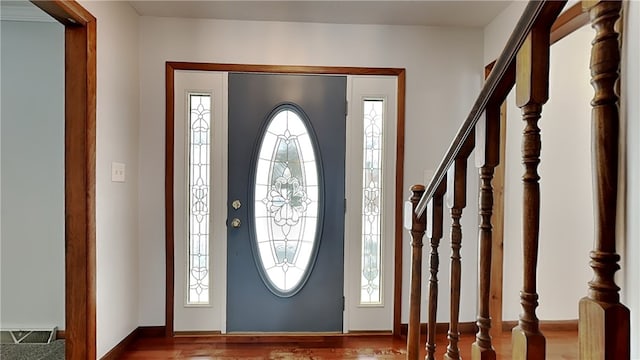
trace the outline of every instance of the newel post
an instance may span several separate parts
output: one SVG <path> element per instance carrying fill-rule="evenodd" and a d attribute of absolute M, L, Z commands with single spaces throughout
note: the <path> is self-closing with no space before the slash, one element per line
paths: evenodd
<path fill-rule="evenodd" d="M 419 358 L 420 346 L 420 320 L 422 264 L 422 256 L 423 238 L 426 227 L 426 215 L 424 212 L 421 216 L 417 216 L 415 212 L 417 205 L 425 191 L 425 186 L 421 185 L 415 185 L 411 187 L 412 195 L 410 199 L 412 205 L 412 210 L 411 214 L 412 220 L 411 234 L 412 238 L 411 244 L 412 250 L 411 264 L 410 302 L 409 319 L 407 337 L 407 360 L 416 360 Z"/>
<path fill-rule="evenodd" d="M 614 273 L 621 268 L 618 264 L 620 257 L 616 252 L 616 213 L 617 207 L 619 123 L 618 96 L 615 91 L 620 61 L 618 34 L 613 27 L 620 16 L 621 1 L 583 1 L 583 8 L 589 11 L 592 26 L 597 32 L 592 42 L 591 63 L 591 83 L 595 91 L 592 101 L 592 157 L 594 194 L 595 232 L 594 248 L 590 255 L 594 276 L 589 283 L 588 296 L 579 301 L 579 349 L 580 359 L 596 360 L 615 359 L 625 360 L 630 358 L 630 312 L 619 300 L 619 289 L 614 280 Z"/>

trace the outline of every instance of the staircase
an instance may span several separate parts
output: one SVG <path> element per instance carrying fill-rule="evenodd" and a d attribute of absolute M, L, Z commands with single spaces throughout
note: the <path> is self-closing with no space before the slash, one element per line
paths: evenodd
<path fill-rule="evenodd" d="M 549 75 L 549 49 L 552 41 L 551 30 L 566 2 L 562 1 L 530 1 L 502 53 L 495 63 L 476 101 L 446 153 L 429 184 L 412 186 L 412 252 L 409 323 L 407 337 L 407 359 L 418 359 L 420 352 L 420 327 L 423 238 L 427 234 L 429 250 L 429 269 L 424 270 L 428 281 L 428 321 L 426 333 L 426 360 L 436 359 L 436 320 L 438 292 L 439 249 L 443 234 L 445 203 L 450 210 L 451 236 L 451 275 L 447 290 L 451 292 L 448 345 L 443 355 L 446 360 L 461 359 L 458 344 L 460 335 L 458 317 L 460 305 L 461 267 L 460 249 L 462 238 L 460 221 L 466 204 L 467 161 L 474 149 L 480 182 L 479 201 L 479 278 L 477 322 L 477 334 L 471 350 L 473 360 L 497 359 L 490 332 L 492 326 L 490 294 L 492 275 L 494 193 L 492 183 L 495 169 L 500 163 L 500 145 L 501 105 L 515 84 L 517 105 L 521 110 L 525 126 L 522 139 L 523 187 L 523 221 L 522 238 L 524 254 L 523 283 L 520 298 L 522 309 L 518 324 L 512 331 L 513 359 L 537 360 L 546 358 L 546 340 L 541 331 L 536 313 L 538 298 L 536 285 L 540 216 L 540 178 L 538 171 L 542 143 L 538 123 L 544 105 L 548 99 Z M 579 359 L 623 360 L 630 358 L 630 310 L 620 303 L 619 288 L 613 279 L 619 267 L 620 256 L 616 253 L 616 211 L 618 192 L 618 166 L 619 122 L 617 86 L 620 57 L 619 35 L 614 26 L 620 17 L 622 1 L 583 1 L 582 7 L 588 14 L 595 33 L 591 55 L 591 83 L 595 91 L 592 105 L 592 166 L 594 189 L 595 234 L 594 247 L 590 254 L 590 265 L 593 270 L 593 277 L 586 290 L 587 296 L 579 301 Z"/>

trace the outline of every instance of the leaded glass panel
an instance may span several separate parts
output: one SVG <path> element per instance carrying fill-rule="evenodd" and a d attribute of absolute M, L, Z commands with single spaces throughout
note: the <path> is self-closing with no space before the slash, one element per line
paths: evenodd
<path fill-rule="evenodd" d="M 364 108 L 363 169 L 362 198 L 362 227 L 361 292 L 360 303 L 364 305 L 382 304 L 381 291 L 381 214 L 382 174 L 383 106 L 383 100 L 364 100 L 363 104 Z"/>
<path fill-rule="evenodd" d="M 209 304 L 209 260 L 210 210 L 210 151 L 211 127 L 211 96 L 207 94 L 188 94 L 189 110 L 189 129 L 188 133 L 189 157 L 189 253 L 188 297 L 187 304 Z"/>
<path fill-rule="evenodd" d="M 276 112 L 269 121 L 260 146 L 256 167 L 254 196 L 255 206 L 255 232 L 260 265 L 270 288 L 279 295 L 288 296 L 300 289 L 312 263 L 317 240 L 319 184 L 316 155 L 310 134 L 305 123 L 295 109 L 287 106 Z"/>

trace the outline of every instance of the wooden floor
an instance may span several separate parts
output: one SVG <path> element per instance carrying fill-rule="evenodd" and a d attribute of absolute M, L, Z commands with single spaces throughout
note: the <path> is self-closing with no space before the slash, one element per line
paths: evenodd
<path fill-rule="evenodd" d="M 328 359 L 406 359 L 406 345 L 404 339 L 397 339 L 389 335 L 372 335 L 278 336 L 218 335 L 219 336 L 197 337 L 154 338 L 139 339 L 130 346 L 121 359 L 146 359 L 150 360 L 177 359 L 207 360 L 212 359 L 275 359 L 279 360 Z M 577 331 L 547 331 L 547 359 L 577 359 Z M 511 359 L 510 332 L 506 332 L 494 339 L 494 345 L 499 359 Z M 463 335 L 460 348 L 463 359 L 470 359 L 470 345 L 474 340 L 474 335 Z M 443 335 L 437 343 L 437 359 L 442 359 L 446 346 L 446 340 Z M 424 360 L 424 353 L 420 356 Z"/>

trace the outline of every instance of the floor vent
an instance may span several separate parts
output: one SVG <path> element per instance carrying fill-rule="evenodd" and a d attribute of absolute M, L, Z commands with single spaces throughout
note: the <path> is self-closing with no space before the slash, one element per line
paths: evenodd
<path fill-rule="evenodd" d="M 56 333 L 57 327 L 52 329 L 4 329 L 0 330 L 0 344 L 47 344 L 56 339 Z"/>

